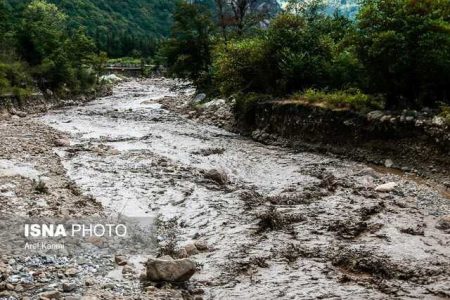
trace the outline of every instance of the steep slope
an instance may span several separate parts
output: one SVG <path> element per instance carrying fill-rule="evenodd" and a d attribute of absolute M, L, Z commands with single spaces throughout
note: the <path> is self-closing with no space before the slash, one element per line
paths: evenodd
<path fill-rule="evenodd" d="M 117 57 L 131 54 L 133 50 L 141 52 L 145 55 L 149 55 L 155 48 L 158 40 L 167 35 L 170 29 L 171 21 L 171 15 L 175 5 L 176 0 L 135 0 L 131 1 L 109 0 L 46 0 L 55 4 L 67 14 L 70 18 L 70 26 L 74 28 L 81 26 L 85 28 L 89 35 L 95 39 L 100 49 L 108 52 L 110 56 Z M 14 11 L 20 12 L 24 6 L 28 4 L 31 0 L 6 0 Z"/>

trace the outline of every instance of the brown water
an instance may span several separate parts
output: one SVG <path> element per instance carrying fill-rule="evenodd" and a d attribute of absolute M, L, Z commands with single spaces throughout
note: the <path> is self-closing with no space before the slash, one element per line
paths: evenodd
<path fill-rule="evenodd" d="M 44 122 L 70 135 L 75 151 L 60 151 L 69 175 L 85 192 L 94 195 L 111 212 L 119 212 L 129 216 L 149 216 L 165 220 L 176 218 L 178 227 L 178 247 L 199 238 L 207 241 L 212 251 L 192 256 L 202 268 L 192 279 L 192 284 L 205 289 L 205 299 L 310 299 L 315 298 L 384 299 L 396 296 L 406 298 L 450 295 L 449 267 L 450 261 L 450 236 L 434 227 L 439 216 L 450 213 L 449 202 L 436 186 L 428 186 L 423 182 L 353 162 L 311 153 L 293 153 L 287 149 L 265 146 L 217 128 L 193 122 L 179 115 L 162 109 L 156 100 L 173 101 L 173 97 L 189 97 L 194 91 L 171 80 L 158 79 L 125 82 L 116 87 L 114 95 L 96 100 L 85 106 L 59 110 L 41 118 Z M 215 168 L 228 175 L 229 182 L 226 188 L 204 178 L 204 172 Z M 383 194 L 375 193 L 374 186 L 392 181 L 399 183 L 394 192 Z M 224 149 L 213 155 L 204 155 L 204 149 Z M 275 205 L 275 214 L 267 214 L 271 202 Z"/>

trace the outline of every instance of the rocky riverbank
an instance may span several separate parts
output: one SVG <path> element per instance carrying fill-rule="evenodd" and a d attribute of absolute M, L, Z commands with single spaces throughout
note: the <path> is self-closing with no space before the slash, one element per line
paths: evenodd
<path fill-rule="evenodd" d="M 256 104 L 251 116 L 246 116 L 251 122 L 236 121 L 234 114 L 234 102 L 217 99 L 203 103 L 206 95 L 200 94 L 190 98 L 182 99 L 166 105 L 166 108 L 182 113 L 189 118 L 204 123 L 222 127 L 228 130 L 240 133 L 264 144 L 281 146 L 303 151 L 326 153 L 384 167 L 387 172 L 402 173 L 431 179 L 447 188 L 450 187 L 450 127 L 443 117 L 439 116 L 437 110 L 426 109 L 422 111 L 406 110 L 398 112 L 384 111 L 375 111 L 365 114 L 344 110 L 336 110 L 326 109 L 316 106 L 288 101 L 271 101 Z"/>
<path fill-rule="evenodd" d="M 31 212 L 36 215 L 101 215 L 116 212 L 129 216 L 139 216 L 153 220 L 155 244 L 150 244 L 141 255 L 121 253 L 102 255 L 94 249 L 76 255 L 40 256 L 2 255 L 0 265 L 0 298 L 33 299 L 289 299 L 334 298 L 358 299 L 449 297 L 450 237 L 450 203 L 445 194 L 434 186 L 402 176 L 380 172 L 374 168 L 330 155 L 291 151 L 287 148 L 261 144 L 218 127 L 199 122 L 203 108 L 196 103 L 197 111 L 191 114 L 194 89 L 182 82 L 166 79 L 149 79 L 125 82 L 118 85 L 112 96 L 101 98 L 81 106 L 65 107 L 42 114 L 0 121 L 3 144 L 0 149 L 1 201 L 12 218 Z M 220 118 L 221 100 L 207 113 L 215 116 L 208 121 L 224 127 L 231 125 Z M 232 112 L 225 101 L 225 110 Z"/>

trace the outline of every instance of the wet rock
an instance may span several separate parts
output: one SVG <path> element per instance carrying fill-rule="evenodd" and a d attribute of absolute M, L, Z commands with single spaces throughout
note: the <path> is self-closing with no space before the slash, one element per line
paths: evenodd
<path fill-rule="evenodd" d="M 205 178 L 213 181 L 220 185 L 226 185 L 228 182 L 228 177 L 226 173 L 222 170 L 214 169 L 212 169 L 205 173 Z"/>
<path fill-rule="evenodd" d="M 116 255 L 115 257 L 115 261 L 117 265 L 122 266 L 126 265 L 127 264 L 127 260 L 125 256 L 121 255 Z"/>
<path fill-rule="evenodd" d="M 450 215 L 441 216 L 436 225 L 436 228 L 450 233 Z"/>
<path fill-rule="evenodd" d="M 50 291 L 42 293 L 39 295 L 41 300 L 54 299 L 61 299 L 61 293 L 59 291 L 53 290 L 55 291 Z"/>
<path fill-rule="evenodd" d="M 196 271 L 196 265 L 194 261 L 187 259 L 182 259 L 170 261 L 171 260 L 154 259 L 150 258 L 146 263 L 147 279 L 151 281 L 183 282 L 189 280 L 193 276 Z"/>
<path fill-rule="evenodd" d="M 70 145 L 70 141 L 68 139 L 62 138 L 60 139 L 56 139 L 54 143 L 56 145 L 54 146 L 61 147 L 69 147 Z"/>
<path fill-rule="evenodd" d="M 375 191 L 380 192 L 390 192 L 395 189 L 395 188 L 397 185 L 398 184 L 394 182 L 390 182 L 385 184 L 380 185 L 375 188 Z"/>

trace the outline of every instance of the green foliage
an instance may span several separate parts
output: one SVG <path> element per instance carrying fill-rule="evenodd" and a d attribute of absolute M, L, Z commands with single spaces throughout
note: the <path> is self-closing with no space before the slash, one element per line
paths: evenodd
<path fill-rule="evenodd" d="M 73 30 L 68 30 L 67 16 L 60 11 L 54 4 L 50 4 L 42 0 L 34 0 L 24 10 L 21 24 L 18 34 L 18 47 L 21 57 L 27 61 L 31 68 L 31 73 L 36 80 L 39 87 L 44 91 L 48 89 L 59 92 L 60 94 L 77 93 L 87 89 L 95 83 L 95 74 L 90 70 L 95 54 L 95 46 L 92 40 L 87 37 L 81 29 Z"/>
<path fill-rule="evenodd" d="M 444 118 L 446 124 L 449 125 L 450 125 L 450 106 L 444 105 L 440 107 L 441 111 L 440 116 Z"/>
<path fill-rule="evenodd" d="M 67 26 L 73 31 L 81 27 L 85 28 L 87 35 L 94 39 L 97 47 L 112 57 L 130 56 L 134 51 L 138 51 L 144 56 L 149 56 L 154 54 L 158 45 L 158 41 L 168 35 L 171 22 L 171 15 L 174 9 L 177 0 L 144 0 L 122 1 L 94 0 L 48 0 L 57 6 L 68 18 Z M 30 0 L 6 0 L 14 9 L 16 13 L 20 13 L 28 4 Z"/>
<path fill-rule="evenodd" d="M 279 75 L 279 84 L 282 89 L 282 92 L 295 90 L 315 85 L 320 86 L 326 83 L 328 76 L 328 71 L 332 56 L 332 49 L 333 43 L 332 39 L 320 30 L 319 23 L 322 17 L 318 16 L 310 19 L 302 15 L 286 14 L 282 14 L 274 20 L 269 29 L 268 35 L 270 51 L 274 58 Z"/>
<path fill-rule="evenodd" d="M 448 0 L 425 0 L 421 1 L 409 0 L 366 0 L 358 17 L 356 43 L 359 58 L 370 76 L 371 90 L 386 93 L 388 100 L 388 106 L 393 107 L 401 105 L 426 105 L 431 106 L 440 100 L 448 100 L 450 88 L 450 5 Z"/>
<path fill-rule="evenodd" d="M 269 61 L 270 55 L 266 40 L 262 38 L 250 38 L 232 42 L 225 45 L 220 45 L 215 49 L 213 67 L 214 81 L 216 85 L 222 93 L 227 95 L 242 92 L 256 91 L 261 92 L 268 92 L 267 88 L 270 88 L 272 84 L 270 76 L 271 72 Z"/>
<path fill-rule="evenodd" d="M 26 69 L 26 66 L 22 63 L 15 61 L 9 63 L 0 61 L 0 95 L 9 94 L 15 95 L 20 99 L 24 98 L 30 94 L 29 86 L 31 85 L 31 79 Z"/>
<path fill-rule="evenodd" d="M 384 103 L 382 98 L 365 94 L 357 89 L 340 90 L 332 92 L 327 92 L 313 89 L 309 89 L 302 93 L 297 93 L 293 95 L 292 99 L 298 101 L 305 102 L 334 109 L 350 109 L 362 112 L 368 112 L 372 110 L 376 110 L 383 109 Z"/>
<path fill-rule="evenodd" d="M 213 23 L 208 9 L 202 5 L 180 2 L 177 6 L 173 17 L 174 21 L 170 37 L 161 49 L 161 55 L 165 57 L 165 61 L 170 73 L 179 77 L 191 79 L 201 85 L 209 80 L 209 70 L 211 62 L 211 39 L 213 28 Z"/>

